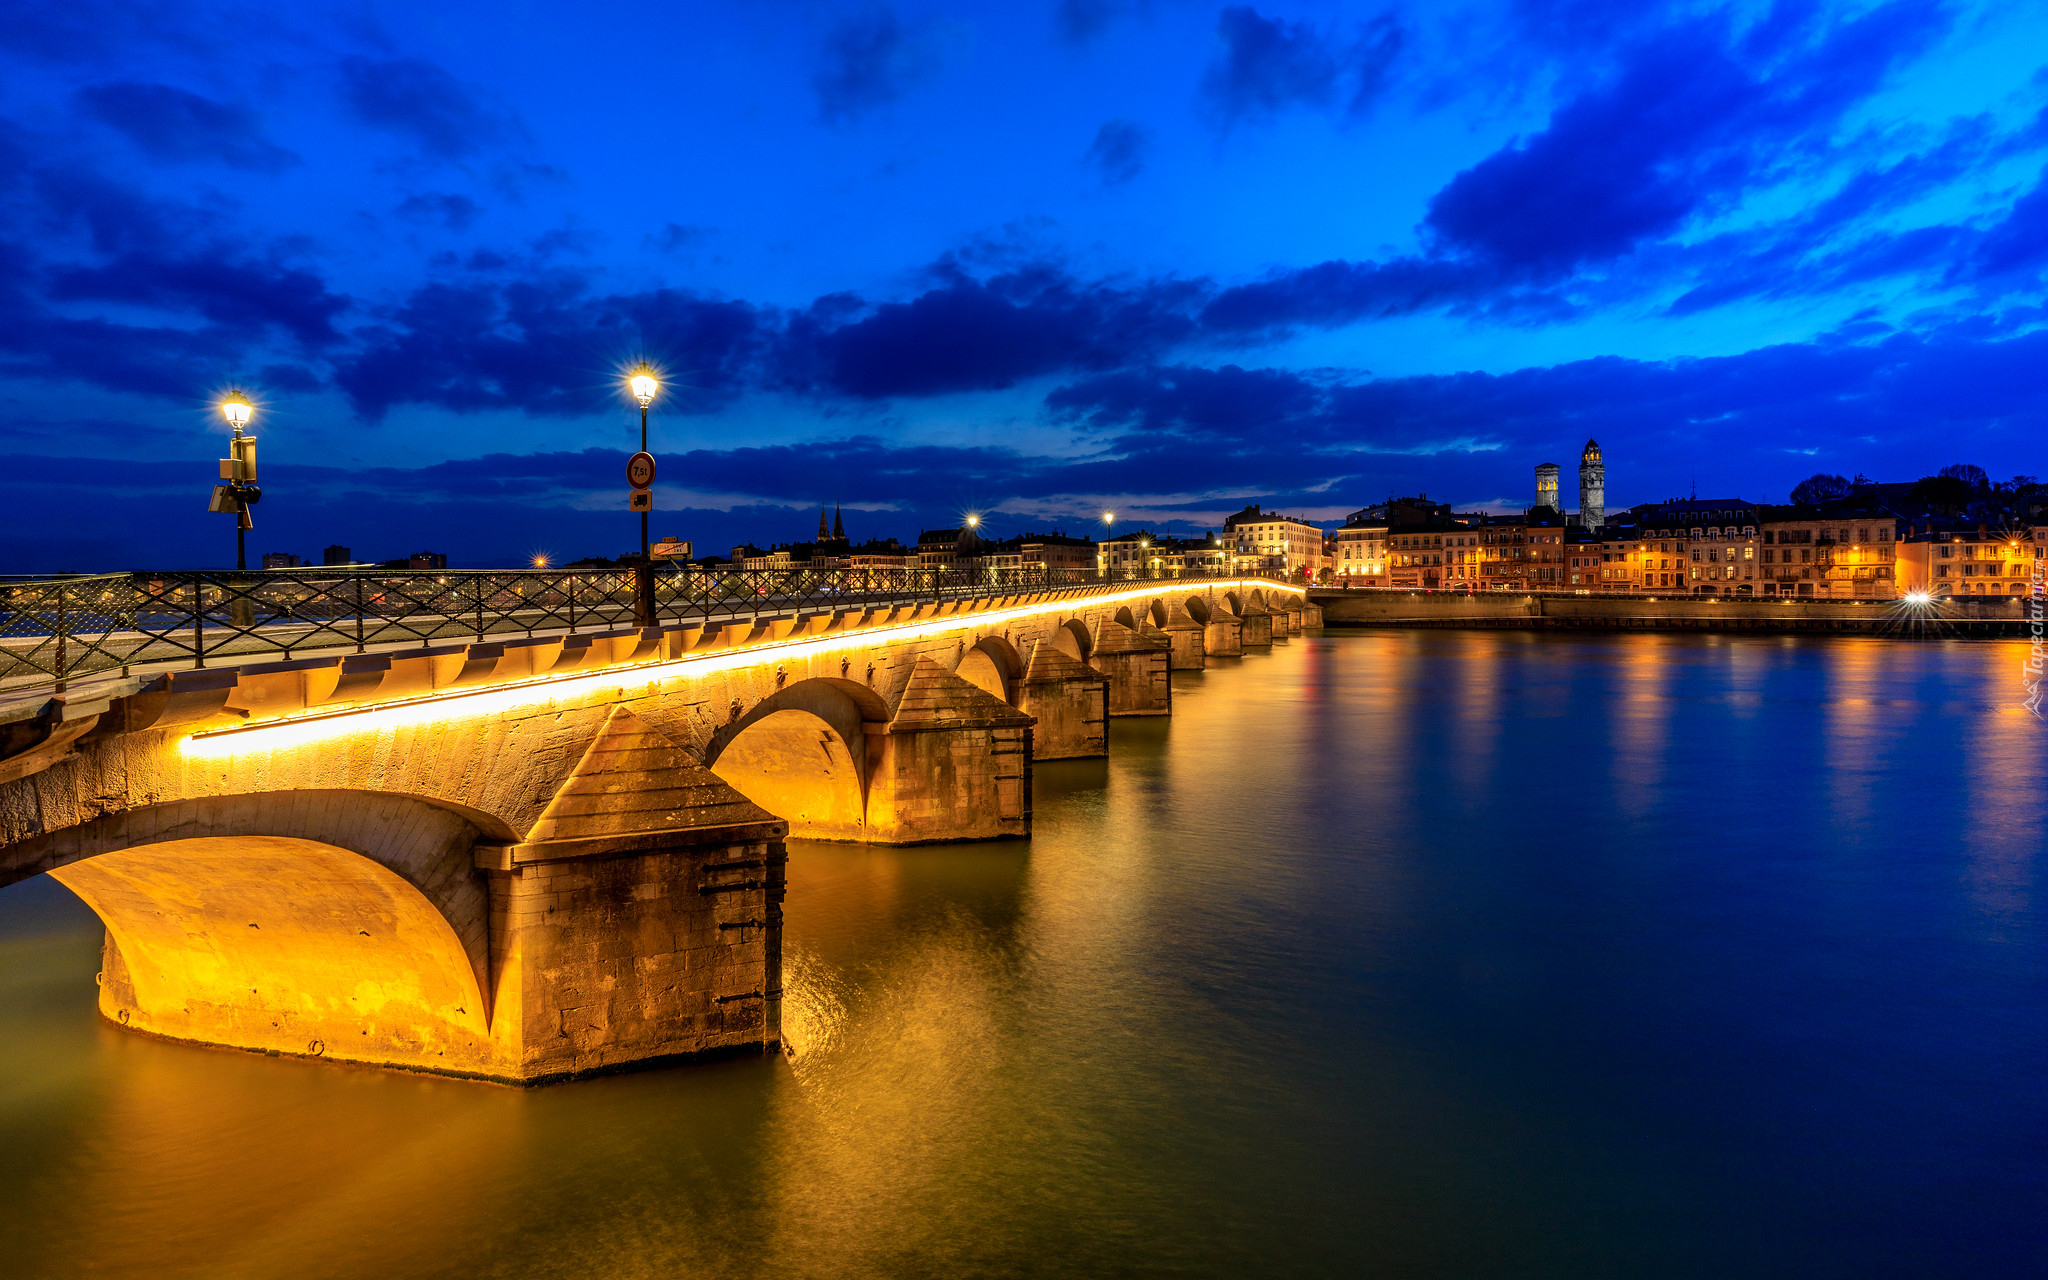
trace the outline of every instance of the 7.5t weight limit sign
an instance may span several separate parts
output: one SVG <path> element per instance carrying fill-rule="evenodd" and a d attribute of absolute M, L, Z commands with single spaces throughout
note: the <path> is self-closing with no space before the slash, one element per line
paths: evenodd
<path fill-rule="evenodd" d="M 656 465 L 654 457 L 648 453 L 643 451 L 634 453 L 629 459 L 626 468 L 629 485 L 636 489 L 645 489 L 650 487 L 656 476 Z"/>

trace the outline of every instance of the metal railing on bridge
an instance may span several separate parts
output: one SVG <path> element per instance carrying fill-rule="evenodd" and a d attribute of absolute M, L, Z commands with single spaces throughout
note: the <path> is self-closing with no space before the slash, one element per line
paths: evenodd
<path fill-rule="evenodd" d="M 0 693 L 134 668 L 203 667 L 212 662 L 267 657 L 283 660 L 338 650 L 364 652 L 401 646 L 799 612 L 857 610 L 921 600 L 991 596 L 1140 579 L 1045 567 L 964 569 L 844 568 L 736 569 L 674 565 L 654 568 L 438 571 L 327 569 L 153 572 L 0 578 Z M 1174 575 L 1183 578 L 1266 576 L 1234 573 Z"/>

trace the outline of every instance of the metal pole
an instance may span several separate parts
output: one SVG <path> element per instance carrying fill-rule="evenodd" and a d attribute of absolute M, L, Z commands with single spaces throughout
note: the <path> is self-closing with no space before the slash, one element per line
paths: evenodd
<path fill-rule="evenodd" d="M 650 627 L 656 624 L 654 605 L 654 585 L 651 568 L 649 536 L 649 511 L 640 512 L 641 558 L 635 569 L 635 603 L 636 625 Z M 644 401 L 641 405 L 641 452 L 646 452 L 648 406 Z"/>

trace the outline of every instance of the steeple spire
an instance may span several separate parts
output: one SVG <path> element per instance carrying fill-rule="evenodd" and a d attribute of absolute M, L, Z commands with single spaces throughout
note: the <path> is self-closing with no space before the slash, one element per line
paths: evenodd
<path fill-rule="evenodd" d="M 836 541 L 844 541 L 846 536 L 841 518 L 839 505 L 835 503 L 832 526 L 832 538 Z"/>
<path fill-rule="evenodd" d="M 827 541 L 831 535 L 825 510 L 821 507 L 820 521 L 817 534 L 817 542 Z"/>

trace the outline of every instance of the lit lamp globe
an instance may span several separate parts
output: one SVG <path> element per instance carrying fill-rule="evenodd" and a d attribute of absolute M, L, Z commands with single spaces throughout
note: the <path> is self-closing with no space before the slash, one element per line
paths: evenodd
<path fill-rule="evenodd" d="M 253 407 L 249 400 L 240 392 L 232 392 L 222 402 L 220 407 L 224 417 L 238 435 L 252 418 Z"/>
<path fill-rule="evenodd" d="M 629 380 L 629 385 L 631 392 L 643 409 L 649 406 L 659 389 L 659 381 L 650 368 L 644 364 L 639 366 Z"/>

